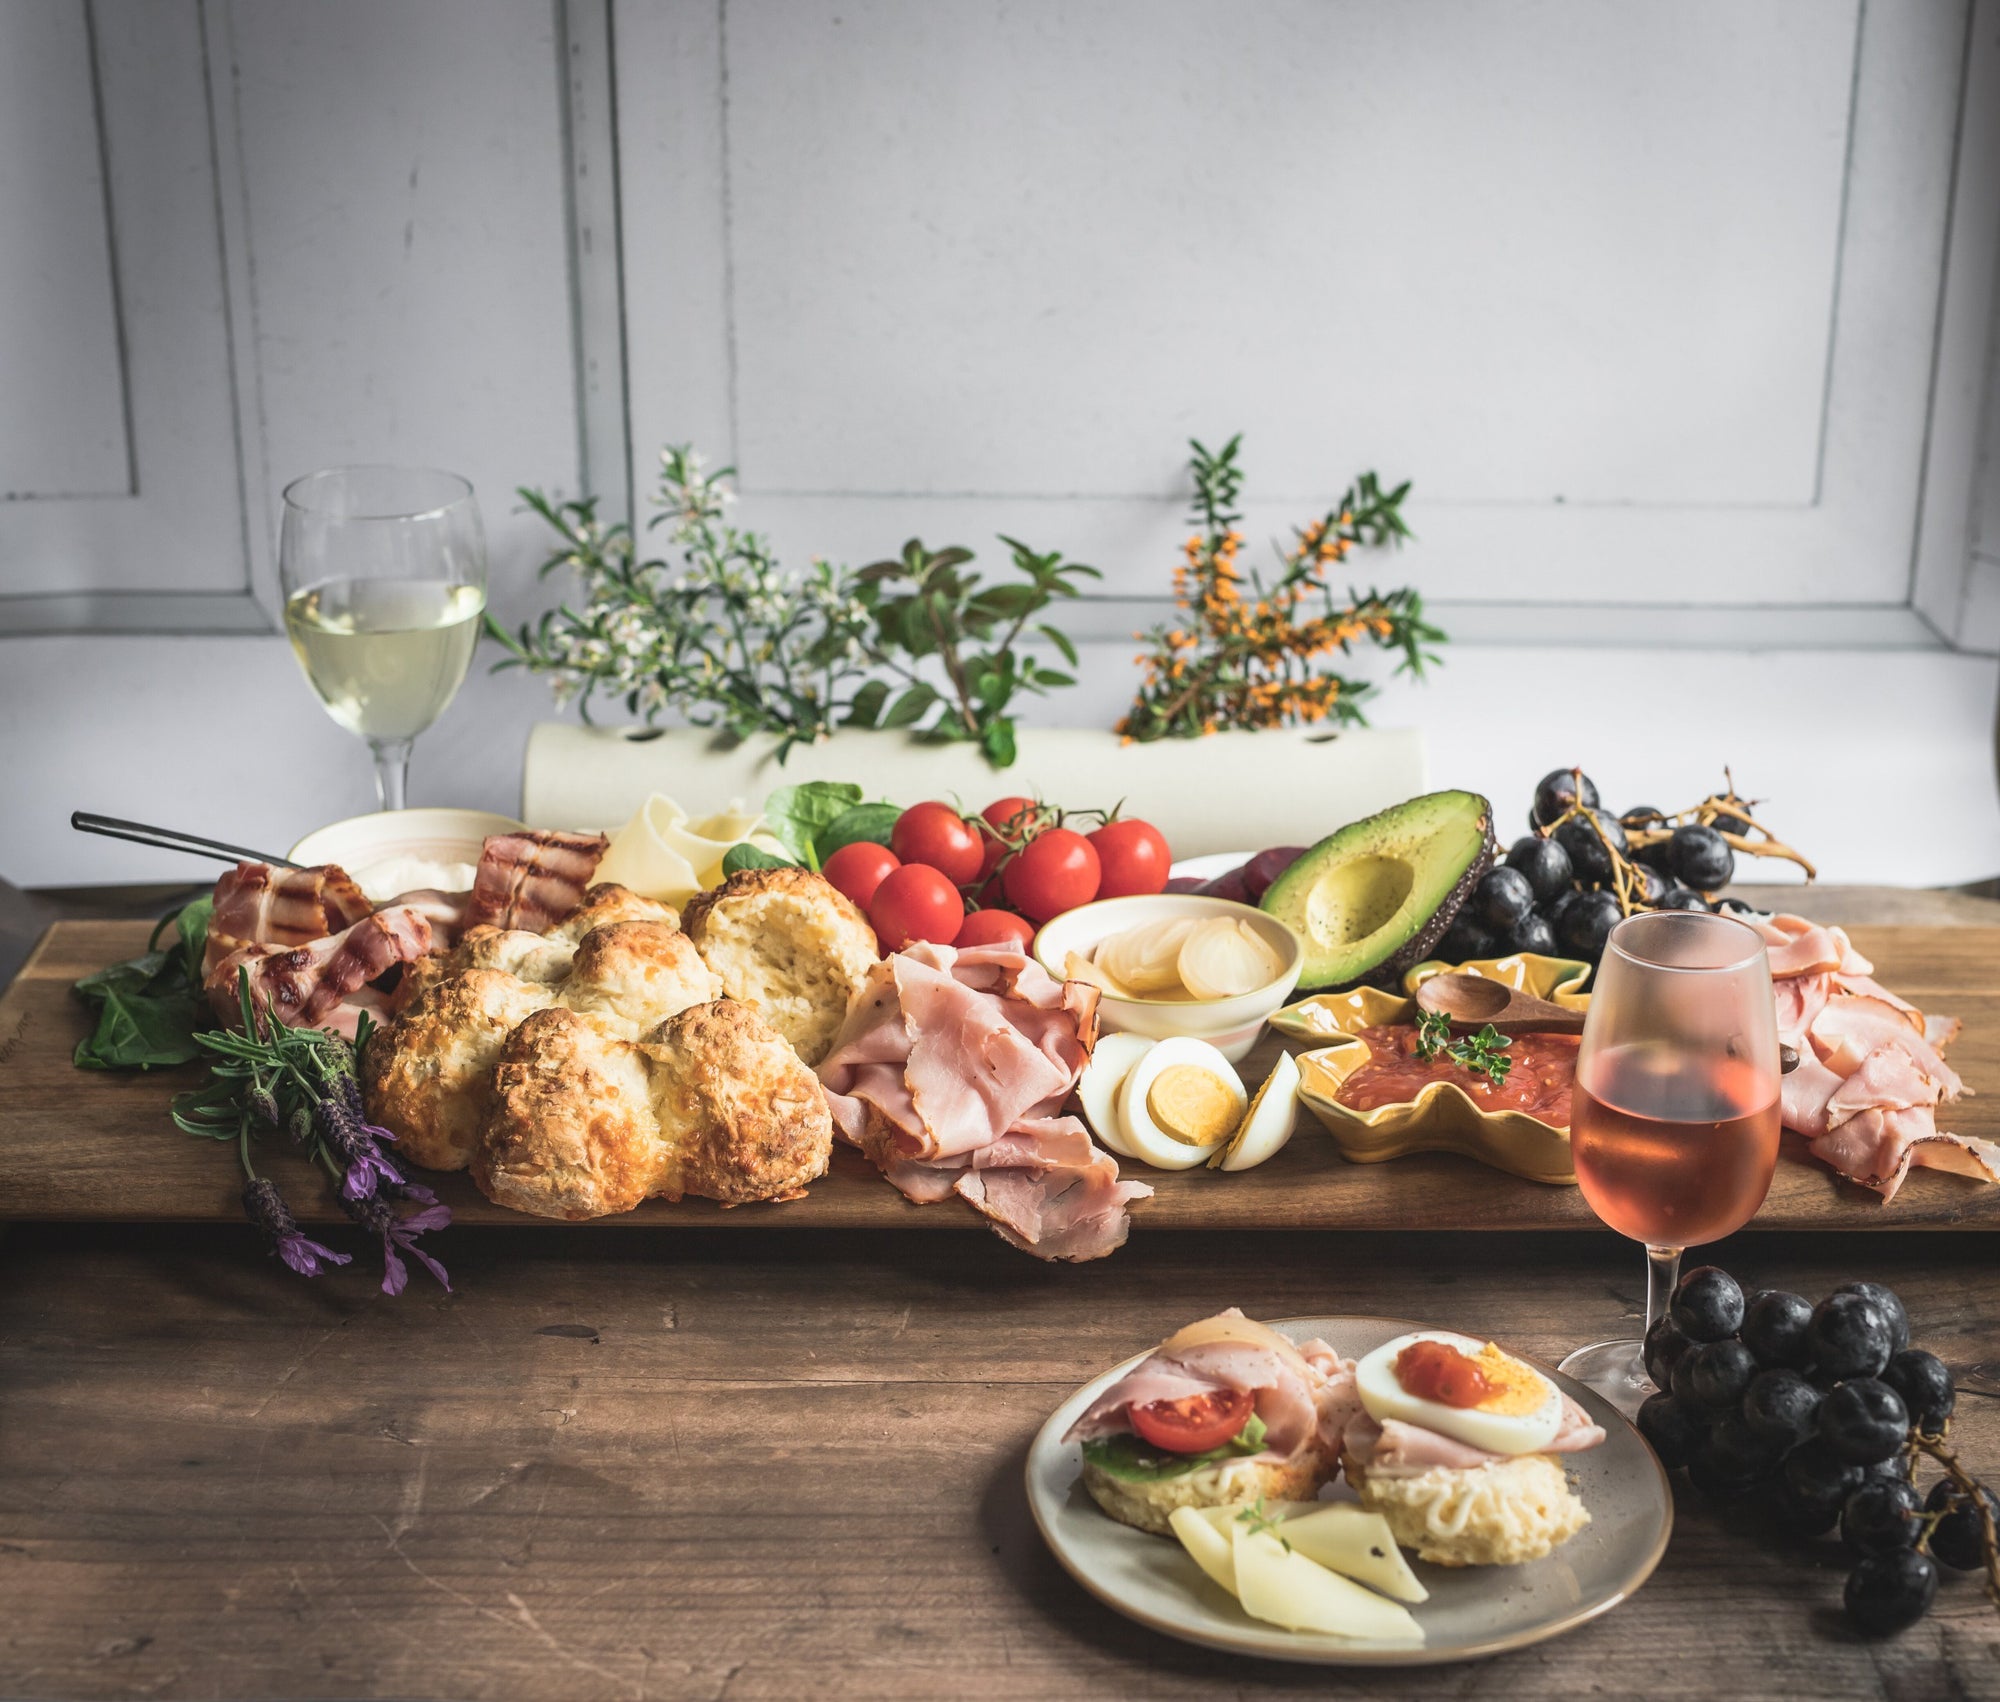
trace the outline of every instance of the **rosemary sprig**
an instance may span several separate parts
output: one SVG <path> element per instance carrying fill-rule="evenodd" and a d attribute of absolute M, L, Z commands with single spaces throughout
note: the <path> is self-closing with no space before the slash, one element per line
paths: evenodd
<path fill-rule="evenodd" d="M 211 1058 L 207 1082 L 179 1095 L 169 1105 L 173 1123 L 189 1135 L 234 1143 L 245 1178 L 244 1201 L 247 1216 L 265 1232 L 274 1255 L 303 1276 L 319 1275 L 324 1265 L 349 1263 L 348 1257 L 302 1235 L 275 1184 L 257 1173 L 252 1144 L 268 1131 L 276 1131 L 337 1183 L 341 1208 L 363 1229 L 379 1236 L 384 1256 L 384 1292 L 399 1294 L 408 1280 L 401 1253 L 415 1256 L 449 1290 L 445 1268 L 415 1243 L 419 1234 L 448 1225 L 451 1213 L 428 1188 L 407 1181 L 381 1150 L 394 1133 L 366 1122 L 356 1065 L 372 1030 L 368 1015 L 361 1013 L 353 1042 L 329 1031 L 291 1026 L 252 999 L 248 971 L 239 971 L 241 1031 L 215 1030 L 194 1037 Z M 420 1208 L 409 1214 L 396 1210 L 406 1200 Z"/>

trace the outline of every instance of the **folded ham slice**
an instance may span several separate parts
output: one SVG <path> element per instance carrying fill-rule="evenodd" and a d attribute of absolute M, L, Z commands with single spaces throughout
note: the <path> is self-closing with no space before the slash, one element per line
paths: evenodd
<path fill-rule="evenodd" d="M 1379 1422 L 1362 1411 L 1349 1420 L 1342 1437 L 1342 1455 L 1373 1476 L 1412 1476 L 1433 1469 L 1469 1470 L 1515 1457 L 1481 1449 L 1408 1421 L 1390 1419 Z M 1582 1452 L 1602 1444 L 1606 1434 L 1571 1397 L 1564 1396 L 1562 1425 L 1544 1453 Z"/>
<path fill-rule="evenodd" d="M 1784 1126 L 1806 1137 L 1814 1157 L 1890 1202 L 1913 1167 L 1937 1168 L 1989 1181 L 2000 1181 L 2000 1144 L 1938 1130 L 1937 1111 L 1967 1091 L 1942 1052 L 1960 1030 L 1957 1020 L 1928 1016 L 1873 979 L 1873 966 L 1838 927 L 1821 927 L 1794 916 L 1745 917 L 1766 939 L 1781 1041 L 1797 1050 L 1801 1062 L 1782 1082 L 1781 1112 Z"/>
<path fill-rule="evenodd" d="M 540 933 L 561 920 L 579 905 L 609 844 L 607 837 L 546 830 L 526 830 L 486 838 L 461 926 L 465 930 L 482 924 Z"/>
<path fill-rule="evenodd" d="M 1326 1342 L 1315 1338 L 1290 1353 L 1244 1340 L 1209 1341 L 1176 1350 L 1157 1349 L 1106 1389 L 1068 1431 L 1064 1440 L 1087 1440 L 1128 1432 L 1132 1407 L 1204 1394 L 1234 1391 L 1252 1395 L 1254 1411 L 1266 1426 L 1263 1457 L 1288 1460 L 1307 1441 L 1316 1441 L 1331 1455 L 1348 1424 L 1360 1410 L 1353 1371 Z M 1242 1317 L 1234 1307 L 1221 1316 Z"/>
<path fill-rule="evenodd" d="M 907 1197 L 924 1204 L 956 1195 L 986 1216 L 1001 1237 L 1043 1258 L 1074 1260 L 1102 1257 L 1121 1245 L 1130 1229 L 1126 1206 L 1153 1190 L 1119 1178 L 1116 1160 L 1094 1146 L 1082 1124 L 1059 1113 L 1095 1042 L 1096 991 L 1080 983 L 1058 981 L 1020 952 L 997 946 L 966 949 L 920 944 L 891 955 L 872 971 L 819 1072 L 840 1138 L 862 1149 Z"/>

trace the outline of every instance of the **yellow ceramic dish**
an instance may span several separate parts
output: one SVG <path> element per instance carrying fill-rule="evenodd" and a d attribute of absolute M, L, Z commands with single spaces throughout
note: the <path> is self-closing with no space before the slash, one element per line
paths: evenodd
<path fill-rule="evenodd" d="M 1414 990 L 1432 976 L 1453 969 L 1495 980 L 1572 1009 L 1588 1009 L 1589 996 L 1579 990 L 1589 975 L 1588 964 L 1527 953 L 1454 965 L 1433 961 L 1417 965 L 1404 977 L 1405 997 L 1366 987 L 1345 993 L 1317 995 L 1290 1005 L 1271 1018 L 1274 1028 L 1295 1039 L 1332 1039 L 1334 1043 L 1299 1056 L 1301 1099 L 1333 1136 L 1343 1155 L 1353 1162 L 1380 1162 L 1417 1151 L 1453 1151 L 1533 1181 L 1573 1185 L 1575 1178 L 1567 1131 L 1517 1111 L 1486 1112 L 1457 1085 L 1441 1081 L 1422 1088 L 1414 1100 L 1361 1112 L 1338 1103 L 1335 1097 L 1345 1079 L 1369 1059 L 1368 1047 L 1352 1037 L 1365 1027 L 1414 1020 Z"/>

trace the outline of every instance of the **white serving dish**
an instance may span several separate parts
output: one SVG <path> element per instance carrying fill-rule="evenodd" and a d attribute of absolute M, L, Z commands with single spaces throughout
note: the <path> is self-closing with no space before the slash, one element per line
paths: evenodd
<path fill-rule="evenodd" d="M 303 837 L 287 854 L 290 860 L 303 865 L 338 864 L 368 889 L 367 870 L 401 857 L 448 864 L 478 864 L 485 837 L 521 830 L 520 821 L 492 812 L 459 808 L 417 808 L 370 813 L 329 824 Z"/>
<path fill-rule="evenodd" d="M 1163 893 L 1101 900 L 1064 913 L 1042 927 L 1032 944 L 1035 956 L 1050 973 L 1062 979 L 1069 952 L 1087 953 L 1109 936 L 1132 926 L 1191 917 L 1231 916 L 1246 921 L 1279 952 L 1285 972 L 1263 987 L 1227 999 L 1206 1001 L 1125 998 L 1103 994 L 1098 1013 L 1105 1030 L 1136 1033 L 1155 1040 L 1189 1035 L 1213 1043 L 1231 1062 L 1240 1061 L 1256 1044 L 1268 1019 L 1287 1002 L 1303 970 L 1303 943 L 1283 924 L 1255 908 L 1224 899 L 1184 893 Z"/>

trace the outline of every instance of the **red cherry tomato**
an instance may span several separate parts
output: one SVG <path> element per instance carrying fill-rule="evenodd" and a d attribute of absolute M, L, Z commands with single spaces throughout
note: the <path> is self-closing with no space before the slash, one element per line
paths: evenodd
<path fill-rule="evenodd" d="M 1121 819 L 1108 823 L 1087 836 L 1096 851 L 1101 865 L 1101 878 L 1097 897 L 1106 898 L 1158 893 L 1163 890 L 1170 873 L 1171 853 L 1163 835 L 1149 823 L 1135 819 Z"/>
<path fill-rule="evenodd" d="M 904 863 L 924 865 L 944 873 L 955 887 L 969 885 L 979 877 L 982 861 L 981 835 L 950 804 L 934 801 L 917 804 L 904 811 L 892 829 L 891 848 Z"/>
<path fill-rule="evenodd" d="M 1242 1432 L 1252 1411 L 1252 1397 L 1248 1392 L 1230 1389 L 1199 1393 L 1171 1401 L 1161 1400 L 1129 1408 L 1131 1424 L 1143 1440 L 1163 1451 L 1180 1454 L 1199 1454 L 1218 1447 Z"/>
<path fill-rule="evenodd" d="M 958 936 L 952 943 L 961 949 L 981 945 L 1005 945 L 1026 952 L 1034 936 L 1034 926 L 1024 918 L 1011 912 L 993 908 L 974 910 L 966 916 Z"/>
<path fill-rule="evenodd" d="M 979 835 L 983 854 L 978 878 L 982 883 L 990 877 L 1009 848 L 1007 840 L 1019 841 L 1033 832 L 1040 814 L 1040 808 L 1035 800 L 1020 796 L 1010 796 L 996 801 L 983 810 Z"/>
<path fill-rule="evenodd" d="M 907 863 L 887 873 L 876 889 L 867 911 L 884 951 L 894 952 L 917 940 L 947 945 L 955 943 L 965 919 L 964 903 L 954 883 L 942 872 L 925 864 Z"/>
<path fill-rule="evenodd" d="M 1044 830 L 1005 865 L 1001 876 L 1007 899 L 1023 914 L 1038 922 L 1046 922 L 1061 913 L 1091 901 L 1097 896 L 1101 874 L 1097 852 L 1082 834 L 1061 827 Z"/>
<path fill-rule="evenodd" d="M 900 860 L 889 848 L 870 842 L 855 842 L 841 847 L 828 857 L 821 872 L 832 885 L 866 912 L 884 878 L 902 865 Z"/>

